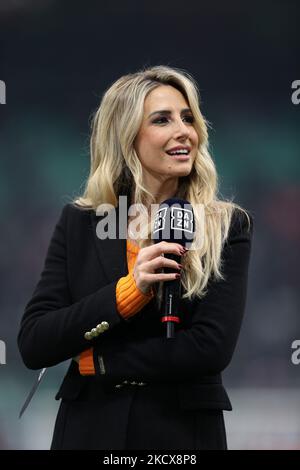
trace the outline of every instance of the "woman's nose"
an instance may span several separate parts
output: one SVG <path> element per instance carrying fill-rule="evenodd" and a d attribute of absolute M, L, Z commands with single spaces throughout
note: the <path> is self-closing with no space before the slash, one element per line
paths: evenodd
<path fill-rule="evenodd" d="M 187 136 L 188 136 L 190 132 L 189 128 L 181 119 L 177 121 L 175 125 L 175 131 L 176 135 L 182 136 L 180 135 Z"/>

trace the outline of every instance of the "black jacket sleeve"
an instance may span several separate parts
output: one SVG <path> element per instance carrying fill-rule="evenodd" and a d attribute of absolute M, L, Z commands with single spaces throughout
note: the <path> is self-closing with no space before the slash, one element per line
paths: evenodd
<path fill-rule="evenodd" d="M 94 350 L 94 360 L 96 372 L 103 381 L 116 383 L 126 379 L 149 382 L 164 381 L 192 380 L 204 375 L 214 375 L 225 369 L 231 360 L 237 341 L 245 308 L 247 285 L 248 268 L 253 227 L 253 220 L 250 215 L 250 229 L 246 217 L 244 215 L 237 217 L 232 217 L 235 221 L 231 227 L 229 236 L 223 250 L 223 273 L 226 280 L 209 282 L 207 295 L 202 300 L 197 300 L 191 328 L 178 330 L 174 339 L 167 339 L 163 337 L 151 337 L 134 341 L 125 339 L 121 342 L 99 341 Z M 190 315 L 187 310 L 184 315 Z"/>
<path fill-rule="evenodd" d="M 109 284 L 89 295 L 72 304 L 68 283 L 66 251 L 66 232 L 69 204 L 64 207 L 54 231 L 48 249 L 42 274 L 31 299 L 25 309 L 18 336 L 18 345 L 23 360 L 26 366 L 33 369 L 52 366 L 75 356 L 88 347 L 93 345 L 84 338 L 84 333 L 90 330 L 103 321 L 109 322 L 110 329 L 123 321 L 117 310 L 115 289 L 117 281 Z"/>

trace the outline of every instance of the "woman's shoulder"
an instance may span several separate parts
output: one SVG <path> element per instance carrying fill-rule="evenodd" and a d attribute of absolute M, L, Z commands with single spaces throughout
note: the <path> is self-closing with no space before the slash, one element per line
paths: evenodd
<path fill-rule="evenodd" d="M 91 218 L 91 214 L 94 212 L 92 208 L 84 208 L 75 204 L 72 202 L 67 202 L 62 208 L 60 212 L 59 220 L 58 221 L 58 225 L 63 227 L 67 230 L 70 226 L 72 227 L 80 225 L 84 225 L 90 222 Z"/>
<path fill-rule="evenodd" d="M 231 238 L 241 234 L 247 235 L 247 234 L 251 237 L 253 232 L 254 218 L 253 214 L 252 214 L 247 210 L 239 208 L 235 208 L 232 214 L 230 225 L 229 234 L 229 238 Z"/>
<path fill-rule="evenodd" d="M 68 202 L 63 206 L 62 210 L 62 214 L 67 216 L 70 217 L 82 217 L 89 216 L 93 213 L 95 213 L 94 209 L 92 207 L 82 206 L 79 205 L 73 202 Z"/>

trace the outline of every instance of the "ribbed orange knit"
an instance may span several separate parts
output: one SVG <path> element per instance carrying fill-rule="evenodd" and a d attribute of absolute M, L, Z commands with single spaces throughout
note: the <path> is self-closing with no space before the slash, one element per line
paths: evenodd
<path fill-rule="evenodd" d="M 79 370 L 81 375 L 95 375 L 95 371 L 93 357 L 93 347 L 89 349 L 84 351 L 80 354 L 79 365 Z"/>
<path fill-rule="evenodd" d="M 127 240 L 127 255 L 128 275 L 119 279 L 116 288 L 116 297 L 117 309 L 123 318 L 127 319 L 134 315 L 144 307 L 154 295 L 152 288 L 149 294 L 144 294 L 137 288 L 133 274 L 133 270 L 138 252 L 139 252 L 139 247 Z"/>

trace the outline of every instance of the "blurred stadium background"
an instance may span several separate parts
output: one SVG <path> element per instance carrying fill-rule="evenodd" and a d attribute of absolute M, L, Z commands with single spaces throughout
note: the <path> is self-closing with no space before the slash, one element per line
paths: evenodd
<path fill-rule="evenodd" d="M 300 146 L 299 141 L 300 105 L 292 104 L 292 81 L 300 79 L 299 60 L 299 3 L 295 1 L 213 2 L 200 3 L 194 0 L 187 3 L 171 0 L 160 2 L 119 1 L 60 2 L 56 0 L 0 0 L 0 79 L 6 83 L 7 103 L 0 106 L 0 193 L 1 219 L 0 310 L 0 339 L 5 341 L 7 349 L 6 365 L 0 365 L 0 449 L 49 449 L 58 403 L 53 399 L 68 363 L 49 370 L 24 417 L 18 420 L 20 408 L 38 373 L 25 369 L 17 350 L 16 337 L 21 317 L 40 275 L 49 241 L 62 206 L 81 190 L 89 169 L 89 120 L 105 89 L 120 76 L 146 65 L 166 64 L 186 69 L 198 80 L 202 102 L 202 110 L 212 127 L 210 131 L 211 150 L 218 168 L 221 194 L 231 197 L 251 211 L 255 219 L 255 231 L 249 277 L 248 301 L 244 323 L 233 361 L 224 374 L 224 382 L 230 394 L 235 411 L 225 414 L 229 449 L 300 449 L 300 367 L 291 363 L 291 343 L 300 338 L 299 251 L 300 231 Z"/>

